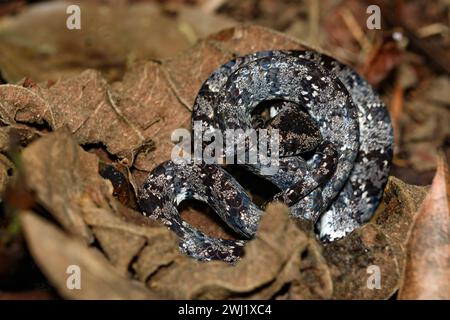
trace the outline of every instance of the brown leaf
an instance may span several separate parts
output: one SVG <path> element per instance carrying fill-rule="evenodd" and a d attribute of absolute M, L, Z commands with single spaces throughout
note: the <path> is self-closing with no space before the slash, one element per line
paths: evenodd
<path fill-rule="evenodd" d="M 450 196 L 450 178 L 448 170 L 448 166 L 445 159 L 441 156 L 438 161 L 438 168 L 429 192 L 422 204 L 416 216 L 413 227 L 409 236 L 408 245 L 408 251 L 403 282 L 399 295 L 399 299 L 450 299 Z"/>
<path fill-rule="evenodd" d="M 333 280 L 326 262 L 322 254 L 322 246 L 314 238 L 310 238 L 307 246 L 300 248 L 296 252 L 287 263 L 283 271 L 277 276 L 276 283 L 281 281 L 288 289 L 284 296 L 281 291 L 273 298 L 281 299 L 298 300 L 315 299 L 331 299 L 333 296 Z"/>
<path fill-rule="evenodd" d="M 151 258 L 145 266 L 145 268 L 133 268 L 136 275 L 139 280 L 143 281 L 152 273 L 161 266 L 171 262 L 176 256 L 180 255 L 176 241 L 176 237 L 164 227 L 153 221 L 145 218 L 138 213 L 125 207 L 121 207 L 120 203 L 115 203 L 117 212 L 111 212 L 111 208 L 100 208 L 89 201 L 83 201 L 82 212 L 84 218 L 86 222 L 93 230 L 95 236 L 99 242 L 102 249 L 109 258 L 114 266 L 123 274 L 127 274 L 131 267 L 131 262 L 137 259 L 137 255 L 142 258 L 149 250 L 153 252 Z M 168 262 L 166 256 L 166 251 L 169 251 Z M 136 264 L 140 264 L 139 259 Z"/>
<path fill-rule="evenodd" d="M 34 192 L 38 201 L 69 231 L 82 237 L 89 242 L 93 242 L 93 236 L 80 215 L 80 206 L 79 201 L 86 196 L 92 198 L 93 194 L 92 185 L 96 185 L 98 189 L 94 192 L 100 192 L 112 186 L 97 176 L 90 175 L 88 170 L 97 170 L 98 165 L 96 156 L 85 152 L 76 144 L 67 131 L 61 130 L 36 141 L 28 146 L 22 153 L 22 174 L 26 180 L 27 187 Z"/>
<path fill-rule="evenodd" d="M 123 114 L 116 104 L 116 100 L 105 79 L 97 71 L 86 71 L 75 77 L 60 81 L 49 88 L 39 87 L 33 88 L 48 104 L 48 109 L 51 113 L 53 119 L 51 126 L 54 130 L 66 126 L 76 135 L 79 144 L 100 143 L 105 145 L 109 152 L 122 158 L 133 159 L 135 150 L 142 146 L 146 141 L 140 129 Z"/>
<path fill-rule="evenodd" d="M 398 270 L 402 271 L 406 257 L 407 236 L 412 227 L 415 215 L 425 196 L 428 189 L 427 187 L 416 186 L 407 184 L 397 178 L 391 176 L 388 181 L 383 197 L 382 202 L 371 222 L 387 237 L 391 249 L 394 250 L 398 266 Z"/>
<path fill-rule="evenodd" d="M 395 252 L 392 248 L 387 237 L 372 224 L 368 224 L 354 232 L 345 238 L 325 246 L 323 250 L 323 255 L 326 261 L 333 280 L 333 298 L 338 299 L 385 299 L 389 297 L 396 291 L 400 273 Z M 370 275 L 368 272 L 370 266 L 377 266 L 380 270 L 382 283 L 380 289 L 375 289 L 368 287 L 367 282 Z"/>
<path fill-rule="evenodd" d="M 7 85 L 0 85 L 0 118 L 5 125 L 14 125 L 18 123 L 26 123 L 42 125 L 47 122 L 51 127 L 54 123 L 50 108 L 46 101 L 30 89 L 17 85 Z"/>
<path fill-rule="evenodd" d="M 292 298 L 349 299 L 388 299 L 397 289 L 399 284 L 401 272 L 405 257 L 406 236 L 412 225 L 413 217 L 425 194 L 425 188 L 408 185 L 393 177 L 389 177 L 382 203 L 373 219 L 368 223 L 344 238 L 329 244 L 322 245 L 316 244 L 308 252 L 307 261 L 311 259 L 316 262 L 314 272 L 309 271 L 310 276 L 315 278 L 315 282 L 299 282 L 295 280 L 290 288 L 288 297 Z M 370 275 L 368 272 L 370 265 L 379 267 L 381 278 L 381 289 L 370 289 L 367 284 Z M 309 288 L 305 288 L 305 284 L 309 285 Z"/>
<path fill-rule="evenodd" d="M 98 250 L 86 247 L 81 241 L 69 236 L 53 225 L 32 212 L 21 212 L 21 219 L 29 247 L 33 256 L 43 272 L 63 297 L 73 299 L 153 299 L 157 298 L 140 283 L 127 279 L 118 273 Z M 66 271 L 70 265 L 77 265 L 80 269 L 81 289 L 71 289 L 67 287 L 67 279 L 69 275 Z"/>
<path fill-rule="evenodd" d="M 64 130 L 59 130 L 33 143 L 23 150 L 22 163 L 23 175 L 27 185 L 33 192 L 39 203 L 43 206 L 70 232 L 81 236 L 89 243 L 93 241 L 95 236 L 105 252 L 112 262 L 123 275 L 127 273 L 129 263 L 145 243 L 146 230 L 139 234 L 132 234 L 115 229 L 112 223 L 117 217 L 126 216 L 124 210 L 132 211 L 123 207 L 117 200 L 112 197 L 113 188 L 108 180 L 104 180 L 98 173 L 98 160 L 95 155 L 85 152 L 76 143 L 68 132 Z M 110 213 L 108 222 L 101 223 L 92 229 L 87 226 L 85 214 L 89 210 L 96 212 L 107 209 Z M 99 215 L 94 218 L 99 219 Z"/>
<path fill-rule="evenodd" d="M 173 145 L 170 139 L 172 131 L 178 128 L 189 128 L 191 115 L 189 110 L 181 103 L 173 89 L 166 73 L 161 65 L 153 62 L 134 66 L 127 74 L 124 78 L 123 82 L 117 83 L 114 87 L 118 100 L 118 108 L 134 127 L 138 129 L 141 135 L 145 137 L 147 141 L 143 141 L 141 145 L 128 146 L 122 145 L 131 153 L 138 153 L 134 166 L 139 169 L 149 171 L 161 162 L 168 159 Z M 113 134 L 120 140 L 120 133 L 116 130 L 112 128 Z M 148 149 L 149 143 L 151 138 L 152 145 Z"/>

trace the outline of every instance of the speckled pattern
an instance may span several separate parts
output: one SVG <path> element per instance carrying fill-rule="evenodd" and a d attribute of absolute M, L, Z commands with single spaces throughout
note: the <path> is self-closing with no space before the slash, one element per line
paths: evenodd
<path fill-rule="evenodd" d="M 316 223 L 318 235 L 322 241 L 332 241 L 342 237 L 369 220 L 378 206 L 388 175 L 392 156 L 393 140 L 392 128 L 386 107 L 370 86 L 355 71 L 331 58 L 313 51 L 264 51 L 237 58 L 223 65 L 210 76 L 202 86 L 194 104 L 192 121 L 202 121 L 203 133 L 218 130 L 262 128 L 280 130 L 279 169 L 274 175 L 266 175 L 263 164 L 244 165 L 246 169 L 269 180 L 282 190 L 274 198 L 287 203 L 294 218 L 310 220 Z M 208 203 L 225 222 L 244 239 L 251 239 L 255 234 L 263 211 L 254 204 L 236 180 L 218 164 L 178 164 L 168 161 L 155 168 L 139 190 L 139 203 L 145 215 L 162 221 L 179 236 L 181 251 L 199 260 L 209 260 L 218 259 L 233 263 L 238 260 L 246 240 L 228 240 L 209 237 L 182 220 L 177 210 L 178 204 L 185 199 L 194 198 Z M 270 109 L 270 119 L 266 120 L 252 113 L 263 102 L 270 100 L 274 102 Z M 238 136 L 237 141 L 246 137 Z"/>

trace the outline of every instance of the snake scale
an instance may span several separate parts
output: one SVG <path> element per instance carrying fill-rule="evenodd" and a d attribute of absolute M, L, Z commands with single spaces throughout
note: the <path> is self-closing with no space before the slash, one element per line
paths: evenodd
<path fill-rule="evenodd" d="M 315 222 L 318 235 L 322 241 L 331 241 L 341 238 L 366 222 L 372 217 L 380 201 L 390 168 L 393 146 L 392 127 L 387 109 L 379 97 L 365 80 L 352 69 L 328 56 L 312 51 L 262 51 L 233 59 L 216 70 L 203 84 L 196 98 L 192 114 L 192 121 L 202 121 L 202 134 L 211 130 L 266 128 L 279 130 L 279 163 L 277 172 L 271 175 L 263 174 L 264 164 L 244 165 L 246 169 L 270 181 L 281 190 L 274 198 L 287 204 L 293 217 Z M 152 171 L 138 191 L 138 201 L 144 215 L 161 221 L 176 233 L 180 241 L 180 251 L 199 260 L 221 260 L 232 263 L 237 261 L 243 252 L 243 247 L 247 240 L 255 236 L 263 210 L 254 204 L 244 189 L 231 174 L 218 164 L 196 163 L 177 163 L 171 160 L 161 164 Z M 238 240 L 216 238 L 205 234 L 182 219 L 177 208 L 184 199 L 196 199 L 207 203 L 225 223 L 243 238 Z M 264 118 L 255 112 L 262 103 L 270 101 L 270 117 Z"/>

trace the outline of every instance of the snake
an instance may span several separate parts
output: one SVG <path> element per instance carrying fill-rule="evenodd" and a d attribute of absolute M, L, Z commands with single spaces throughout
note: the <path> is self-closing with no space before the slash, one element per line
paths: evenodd
<path fill-rule="evenodd" d="M 280 190 L 272 199 L 286 204 L 293 219 L 301 219 L 313 222 L 317 236 L 323 242 L 331 242 L 344 237 L 370 220 L 379 204 L 388 178 L 393 152 L 393 131 L 387 107 L 369 83 L 352 68 L 327 55 L 311 50 L 269 50 L 236 57 L 214 71 L 201 86 L 192 108 L 192 125 L 200 123 L 200 135 L 229 130 L 240 132 L 235 140 L 244 139 L 246 130 L 262 129 L 278 133 L 279 147 L 267 153 L 278 151 L 277 171 L 267 174 L 267 164 L 259 163 L 227 164 L 238 165 L 275 185 Z M 243 256 L 245 244 L 255 237 L 265 209 L 256 205 L 244 188 L 223 164 L 206 162 L 195 158 L 188 161 L 165 161 L 152 170 L 138 190 L 138 202 L 144 216 L 160 221 L 178 236 L 180 252 L 201 261 L 219 260 L 234 264 Z M 238 235 L 238 239 L 225 239 L 208 235 L 183 220 L 178 209 L 183 200 L 195 199 L 205 203 Z M 226 152 L 236 153 L 234 146 Z M 247 149 L 253 146 L 248 142 Z"/>

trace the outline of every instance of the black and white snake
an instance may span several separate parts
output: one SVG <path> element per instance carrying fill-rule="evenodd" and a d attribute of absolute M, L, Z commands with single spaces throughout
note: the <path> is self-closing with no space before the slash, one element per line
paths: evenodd
<path fill-rule="evenodd" d="M 203 121 L 202 131 L 215 130 L 265 128 L 275 128 L 279 130 L 280 154 L 278 171 L 272 175 L 262 174 L 263 165 L 245 165 L 247 169 L 268 179 L 282 191 L 274 197 L 287 204 L 293 217 L 315 221 L 320 239 L 330 241 L 340 238 L 369 220 L 378 206 L 388 175 L 392 156 L 393 142 L 392 128 L 386 107 L 367 82 L 352 69 L 327 56 L 311 51 L 263 51 L 237 58 L 223 65 L 208 78 L 201 88 L 196 99 L 192 115 L 192 121 Z M 207 235 L 191 226 L 181 218 L 177 208 L 182 200 L 192 198 L 206 202 L 221 218 L 225 223 L 245 239 L 254 237 L 263 211 L 255 205 L 237 180 L 218 164 L 195 163 L 179 164 L 168 161 L 161 164 L 152 171 L 139 190 L 138 200 L 144 215 L 161 221 L 177 234 L 183 252 L 199 260 L 209 260 L 218 259 L 233 263 L 240 257 L 246 240 L 234 240 L 215 238 Z M 259 105 L 271 100 L 271 115 L 268 119 L 254 113 Z"/>

